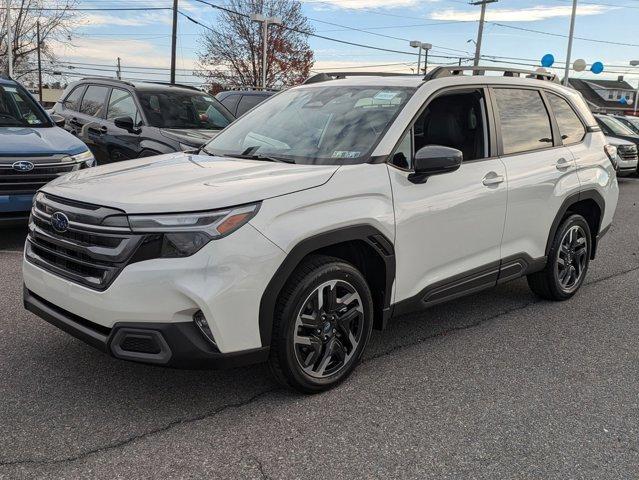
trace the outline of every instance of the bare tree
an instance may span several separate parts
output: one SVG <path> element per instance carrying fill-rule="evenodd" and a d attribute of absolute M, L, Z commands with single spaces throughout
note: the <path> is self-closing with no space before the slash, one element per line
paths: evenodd
<path fill-rule="evenodd" d="M 212 29 L 204 34 L 201 40 L 202 49 L 199 58 L 200 68 L 208 72 L 197 74 L 207 77 L 211 84 L 220 83 L 227 87 L 240 86 L 261 86 L 262 25 L 250 20 L 249 15 L 253 13 L 260 13 L 268 17 L 279 17 L 282 21 L 283 26 L 269 25 L 266 77 L 268 88 L 298 84 L 308 76 L 313 65 L 313 53 L 307 42 L 308 35 L 303 32 L 312 32 L 312 28 L 301 10 L 301 3 L 297 0 L 229 0 L 225 5 L 226 9 L 241 13 L 239 15 L 225 11 L 220 11 L 220 17 Z"/>
<path fill-rule="evenodd" d="M 54 57 L 51 45 L 52 41 L 65 42 L 70 41 L 72 22 L 74 15 L 73 7 L 77 4 L 77 0 L 54 0 L 50 1 L 40 0 L 12 0 L 11 9 L 12 44 L 14 75 L 17 79 L 24 79 L 37 70 L 35 55 L 37 47 L 37 40 L 36 23 L 40 22 L 41 53 L 43 60 L 53 61 Z M 8 59 L 5 4 L 3 0 L 0 10 L 0 72 L 6 71 L 6 63 Z"/>

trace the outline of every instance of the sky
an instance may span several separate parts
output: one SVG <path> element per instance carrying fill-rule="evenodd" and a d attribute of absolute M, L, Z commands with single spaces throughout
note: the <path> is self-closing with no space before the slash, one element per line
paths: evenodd
<path fill-rule="evenodd" d="M 399 51 L 404 53 L 383 52 L 311 37 L 309 43 L 315 54 L 314 71 L 344 70 L 409 72 L 416 67 L 416 50 L 408 46 L 411 39 L 434 45 L 430 53 L 430 63 L 458 63 L 458 57 L 473 57 L 480 7 L 461 0 L 303 0 L 303 10 L 318 35 Z M 71 45 L 54 45 L 54 52 L 66 70 L 78 74 L 114 75 L 115 64 L 120 56 L 124 77 L 167 80 L 170 61 L 171 27 L 171 10 L 150 11 L 84 12 L 77 18 Z M 482 50 L 482 54 L 497 60 L 539 65 L 542 56 L 550 52 L 561 63 L 566 57 L 572 0 L 501 0 L 488 5 Z M 596 61 L 604 62 L 605 73 L 597 76 L 587 71 L 570 75 L 580 78 L 615 78 L 621 74 L 635 86 L 639 80 L 639 68 L 629 67 L 630 60 L 639 59 L 639 40 L 635 34 L 639 16 L 639 0 L 579 0 L 575 32 L 572 59 L 583 58 L 589 66 Z M 200 38 L 205 29 L 180 16 L 178 27 L 177 65 L 179 69 L 177 80 L 186 83 L 199 82 L 191 73 L 197 66 Z M 79 8 L 172 7 L 172 0 L 80 0 Z M 214 26 L 218 19 L 216 10 L 192 0 L 179 0 L 179 9 L 205 25 Z M 78 65 L 71 71 L 64 62 L 91 63 L 94 70 Z M 502 65 L 486 59 L 482 63 L 488 65 Z M 563 65 L 556 63 L 561 68 L 552 70 L 563 75 Z M 218 5 L 224 5 L 222 0 L 211 0 Z M 136 68 L 151 67 L 156 70 Z"/>

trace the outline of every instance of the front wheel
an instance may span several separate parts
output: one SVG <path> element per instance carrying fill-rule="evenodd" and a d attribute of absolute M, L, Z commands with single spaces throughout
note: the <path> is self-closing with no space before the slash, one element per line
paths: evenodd
<path fill-rule="evenodd" d="M 581 215 L 575 214 L 565 219 L 558 229 L 553 240 L 544 270 L 527 276 L 528 283 L 532 291 L 542 298 L 557 301 L 566 300 L 572 297 L 582 285 L 588 269 L 592 246 L 591 233 L 588 222 Z"/>
<path fill-rule="evenodd" d="M 298 267 L 286 284 L 279 298 L 275 313 L 271 351 L 269 362 L 272 371 L 278 382 L 304 393 L 315 393 L 332 388 L 350 375 L 360 359 L 371 333 L 373 321 L 373 304 L 370 290 L 362 274 L 352 265 L 336 258 L 324 256 L 316 256 L 308 259 Z"/>

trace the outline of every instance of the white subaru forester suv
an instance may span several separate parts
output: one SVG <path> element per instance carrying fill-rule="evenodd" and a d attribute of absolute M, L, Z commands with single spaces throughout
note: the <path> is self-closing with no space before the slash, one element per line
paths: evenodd
<path fill-rule="evenodd" d="M 611 224 L 618 197 L 614 147 L 609 146 L 580 94 L 557 84 L 550 75 L 515 71 L 486 74 L 489 69 L 437 68 L 424 77 L 344 74 L 320 74 L 298 87 L 279 93 L 231 124 L 197 154 L 177 153 L 129 161 L 71 173 L 47 185 L 35 196 L 24 254 L 24 306 L 59 328 L 118 358 L 180 368 L 221 367 L 268 361 L 277 380 L 303 392 L 321 392 L 346 378 L 359 362 L 373 328 L 383 329 L 391 318 L 524 276 L 537 296 L 552 300 L 567 300 L 581 287 L 601 237 Z"/>

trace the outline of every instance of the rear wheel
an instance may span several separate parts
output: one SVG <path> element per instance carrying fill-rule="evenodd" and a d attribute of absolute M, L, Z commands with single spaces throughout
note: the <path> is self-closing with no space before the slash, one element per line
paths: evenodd
<path fill-rule="evenodd" d="M 544 299 L 561 301 L 571 298 L 581 286 L 585 278 L 589 264 L 591 249 L 591 234 L 589 226 L 585 219 L 580 215 L 574 214 L 565 219 L 556 232 L 548 257 L 545 269 L 539 272 L 527 276 L 529 286 L 533 292 Z"/>
<path fill-rule="evenodd" d="M 371 294 L 365 279 L 355 267 L 339 259 L 325 256 L 316 256 L 308 259 L 295 271 L 282 291 L 275 313 L 273 335 L 269 364 L 276 378 L 283 384 L 305 393 L 316 393 L 333 387 L 345 379 L 355 368 L 369 339 L 372 328 L 373 307 Z"/>

